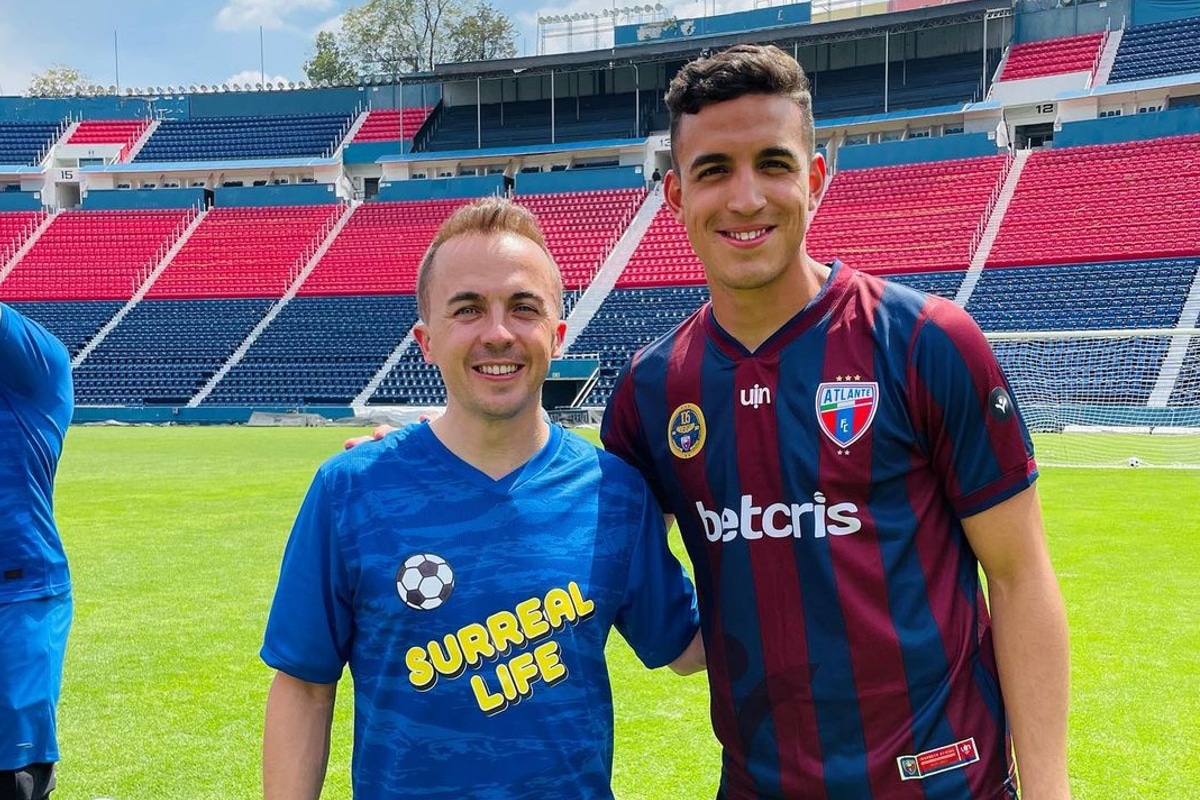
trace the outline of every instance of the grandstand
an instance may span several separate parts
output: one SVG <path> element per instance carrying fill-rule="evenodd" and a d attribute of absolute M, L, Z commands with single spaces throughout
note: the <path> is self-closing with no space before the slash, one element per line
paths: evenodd
<path fill-rule="evenodd" d="M 1078 425 L 1104 426 L 1117 414 L 1137 427 L 1200 427 L 1200 220 L 1200 10 L 1183 3 L 1175 16 L 1137 0 L 1037 11 L 970 0 L 950 4 L 897 3 L 837 18 L 833 12 L 758 31 L 758 12 L 727 15 L 726 28 L 690 39 L 657 29 L 617 29 L 614 49 L 445 66 L 364 98 L 355 86 L 274 92 L 269 113 L 259 113 L 252 93 L 198 94 L 155 113 L 141 97 L 95 97 L 64 115 L 64 103 L 0 97 L 0 295 L 62 336 L 74 356 L 81 415 L 128 417 L 168 408 L 199 421 L 244 419 L 251 410 L 318 409 L 332 417 L 373 406 L 440 404 L 445 392 L 413 341 L 416 267 L 441 219 L 471 198 L 504 191 L 510 175 L 518 199 L 538 214 L 575 310 L 568 353 L 596 359 L 581 406 L 600 407 L 632 350 L 668 330 L 705 302 L 704 272 L 680 225 L 644 177 L 670 165 L 663 90 L 682 62 L 751 31 L 794 52 L 812 75 L 818 138 L 833 175 L 810 228 L 809 251 L 951 299 L 967 308 L 991 336 L 1005 365 L 1080 414 Z M 1024 335 L 1057 336 L 1031 367 Z"/>

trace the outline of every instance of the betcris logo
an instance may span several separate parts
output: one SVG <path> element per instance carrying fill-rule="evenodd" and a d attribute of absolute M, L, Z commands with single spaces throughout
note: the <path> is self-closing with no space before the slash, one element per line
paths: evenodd
<path fill-rule="evenodd" d="M 825 495 L 816 491 L 811 502 L 789 504 L 778 502 L 764 506 L 756 504 L 752 495 L 741 495 L 739 509 L 710 510 L 699 501 L 695 505 L 709 542 L 730 542 L 739 535 L 748 540 L 755 540 L 763 538 L 802 538 L 809 536 L 819 539 L 829 536 L 842 536 L 851 535 L 861 530 L 862 522 L 855 516 L 859 509 L 854 503 L 828 504 Z"/>

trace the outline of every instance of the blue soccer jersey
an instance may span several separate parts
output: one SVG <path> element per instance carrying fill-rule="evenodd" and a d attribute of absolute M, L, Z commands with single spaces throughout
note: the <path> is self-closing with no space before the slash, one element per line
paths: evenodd
<path fill-rule="evenodd" d="M 71 588 L 67 562 L 53 514 L 53 488 L 55 473 L 74 407 L 69 355 L 64 345 L 36 322 L 23 317 L 7 305 L 0 308 L 0 488 L 0 597 L 0 603 L 46 597 L 64 593 Z"/>
<path fill-rule="evenodd" d="M 549 442 L 529 463 L 504 479 L 493 480 L 448 452 L 428 425 L 416 425 L 331 459 L 317 473 L 289 540 L 261 654 L 267 664 L 306 682 L 333 683 L 349 663 L 355 690 L 354 795 L 365 800 L 414 797 L 473 799 L 611 798 L 612 706 L 604 649 L 610 629 L 615 625 L 647 667 L 663 667 L 681 654 L 699 626 L 692 585 L 667 547 L 659 506 L 636 471 L 578 437 L 552 426 Z"/>
<path fill-rule="evenodd" d="M 714 728 L 723 746 L 722 795 L 729 800 L 792 798 L 840 800 L 989 800 L 1004 797 L 1010 783 L 1009 749 L 989 620 L 974 556 L 960 521 L 1026 489 L 1036 478 L 1032 446 L 1007 384 L 981 332 L 965 312 L 949 302 L 836 265 L 821 294 L 752 354 L 719 327 L 707 305 L 669 334 L 638 353 L 617 384 L 602 430 L 606 447 L 640 468 L 668 512 L 676 515 L 695 568 L 709 668 Z"/>
<path fill-rule="evenodd" d="M 72 610 L 68 566 L 53 514 L 53 489 L 56 470 L 73 409 L 73 389 L 67 349 L 41 326 L 0 304 L 0 771 L 20 769 L 30 764 L 58 761 L 56 710 L 60 691 L 63 661 Z"/>

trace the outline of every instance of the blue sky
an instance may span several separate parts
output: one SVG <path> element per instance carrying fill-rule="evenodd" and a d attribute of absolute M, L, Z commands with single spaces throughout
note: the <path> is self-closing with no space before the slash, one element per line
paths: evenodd
<path fill-rule="evenodd" d="M 23 94 L 32 75 L 58 62 L 80 69 L 94 83 L 106 86 L 119 82 L 122 87 L 174 86 L 259 81 L 261 25 L 265 74 L 272 82 L 304 79 L 302 64 L 310 54 L 316 31 L 338 24 L 339 15 L 356 3 L 351 0 L 48 0 L 0 0 L 0 96 Z M 536 16 L 600 10 L 634 3 L 604 0 L 493 0 L 494 5 L 513 18 L 520 32 L 517 43 L 519 54 L 536 54 L 538 45 Z M 658 0 L 681 17 L 702 15 L 703 11 L 753 7 L 755 0 Z M 566 42 L 551 40 L 546 51 L 562 51 Z"/>

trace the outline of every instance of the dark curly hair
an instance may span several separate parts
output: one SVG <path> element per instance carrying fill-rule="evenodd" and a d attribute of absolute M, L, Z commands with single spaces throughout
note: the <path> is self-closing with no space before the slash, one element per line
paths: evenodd
<path fill-rule="evenodd" d="M 712 55 L 695 60 L 685 65 L 671 81 L 665 100 L 671 116 L 670 128 L 673 162 L 679 123 L 683 115 L 699 113 L 706 106 L 738 98 L 747 94 L 778 95 L 790 98 L 800 107 L 803 127 L 802 135 L 811 156 L 814 150 L 815 138 L 810 85 L 803 69 L 793 57 L 774 45 L 736 45 Z"/>

